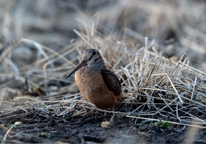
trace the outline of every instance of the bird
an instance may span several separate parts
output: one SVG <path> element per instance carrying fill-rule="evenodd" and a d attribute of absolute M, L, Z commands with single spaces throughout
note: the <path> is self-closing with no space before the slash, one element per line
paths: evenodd
<path fill-rule="evenodd" d="M 65 77 L 67 78 L 71 76 L 71 75 L 75 73 L 75 80 L 82 96 L 87 101 L 94 104 L 97 108 L 105 110 L 107 110 L 115 106 L 120 99 L 122 95 L 121 86 L 121 84 L 118 78 L 111 70 L 107 68 L 103 59 L 99 51 L 95 49 L 86 49 L 83 54 L 83 59 L 81 63 L 69 74 Z"/>

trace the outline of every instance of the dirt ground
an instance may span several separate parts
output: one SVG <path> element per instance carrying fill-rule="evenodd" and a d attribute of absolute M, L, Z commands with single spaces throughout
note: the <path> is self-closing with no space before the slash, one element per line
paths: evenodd
<path fill-rule="evenodd" d="M 148 37 L 148 43 L 154 45 L 157 50 L 158 54 L 163 55 L 171 61 L 177 62 L 185 52 L 188 65 L 201 72 L 201 77 L 196 78 L 193 75 L 184 81 L 188 86 L 189 91 L 187 95 L 186 87 L 178 89 L 181 96 L 185 95 L 194 96 L 204 95 L 206 100 L 205 92 L 206 52 L 206 1 L 169 1 L 154 0 L 139 1 L 131 0 L 127 1 L 121 0 L 103 0 L 99 1 L 91 0 L 86 1 L 78 0 L 74 1 L 70 0 L 38 0 L 34 1 L 30 0 L 0 0 L 0 36 L 0 142 L 5 143 L 51 143 L 55 144 L 78 143 L 115 143 L 120 144 L 131 143 L 192 143 L 197 144 L 202 143 L 206 143 L 206 130 L 205 126 L 206 120 L 206 108 L 205 103 L 194 103 L 192 105 L 188 99 L 184 106 L 177 103 L 166 108 L 160 113 L 151 115 L 158 110 L 162 110 L 164 102 L 172 102 L 168 99 L 162 100 L 154 100 L 158 107 L 146 106 L 148 95 L 157 96 L 159 92 L 163 98 L 166 95 L 172 96 L 166 92 L 169 88 L 160 92 L 156 89 L 166 88 L 160 85 L 153 91 L 146 91 L 149 86 L 142 87 L 142 91 L 138 92 L 125 86 L 125 82 L 122 86 L 124 94 L 128 94 L 123 98 L 129 101 L 129 93 L 133 99 L 130 105 L 124 102 L 120 102 L 110 113 L 98 110 L 84 103 L 78 89 L 73 77 L 65 80 L 65 76 L 78 64 L 84 45 L 81 36 L 73 30 L 81 31 L 86 38 L 91 36 L 82 32 L 85 25 L 96 28 L 96 39 L 102 47 L 108 44 L 107 39 L 112 40 L 111 45 L 117 44 L 117 49 L 112 52 L 119 54 L 122 46 L 130 46 L 136 49 L 128 48 L 131 56 L 143 47 L 145 43 L 145 37 Z M 122 56 L 113 57 L 110 55 L 105 55 L 105 59 L 111 64 L 110 69 Z M 128 64 L 129 58 L 116 65 L 116 71 Z M 197 120 L 197 127 L 185 126 L 192 124 L 193 119 Z M 139 118 L 131 118 L 126 114 L 133 113 Z M 145 104 L 141 110 L 135 111 L 137 107 L 141 107 L 142 104 Z M 98 25 L 89 22 L 98 19 Z M 196 86 L 193 87 L 194 82 L 200 84 L 200 87 Z M 21 124 L 14 126 L 15 122 L 21 122 Z M 175 111 L 179 105 L 180 111 Z M 139 100 L 138 94 L 143 98 Z M 101 37 L 105 43 L 101 43 Z M 143 111 L 144 115 L 138 115 Z M 169 124 L 165 121 L 174 122 Z M 123 45 L 118 45 L 121 41 Z M 153 46 L 148 46 L 151 50 Z M 76 47 L 72 52 L 73 46 Z M 194 91 L 196 87 L 198 91 Z"/>
<path fill-rule="evenodd" d="M 7 138 L 7 143 L 54 143 L 58 144 L 69 143 L 92 143 L 90 142 L 99 143 L 157 143 L 185 143 L 186 137 L 188 131 L 188 127 L 172 125 L 168 128 L 166 128 L 161 131 L 160 128 L 153 123 L 146 121 L 136 120 L 129 118 L 123 117 L 115 117 L 114 115 L 113 121 L 110 125 L 106 127 L 102 127 L 101 123 L 106 121 L 110 121 L 112 116 L 97 115 L 89 113 L 84 116 L 76 117 L 71 117 L 63 118 L 55 116 L 50 116 L 46 117 L 38 114 L 38 112 L 30 112 L 23 117 L 19 118 L 18 115 L 22 111 L 17 111 L 16 114 L 17 114 L 16 118 L 14 118 L 4 121 L 1 115 L 1 123 L 14 123 L 21 120 L 22 124 L 11 130 L 10 134 L 12 135 Z M 195 137 L 194 143 L 206 143 L 206 130 L 199 130 L 196 139 Z M 1 129 L 1 137 L 4 135 L 8 127 L 6 127 Z"/>
<path fill-rule="evenodd" d="M 63 116 L 58 116 L 51 112 L 46 111 L 33 107 L 25 111 L 21 109 L 11 113 L 11 112 L 0 114 L 1 130 L 1 140 L 6 132 L 16 122 L 23 122 L 20 124 L 13 128 L 7 138 L 6 143 L 53 143 L 57 144 L 72 143 L 136 143 L 188 143 L 192 141 L 194 143 L 206 143 L 206 129 L 201 129 L 193 127 L 189 127 L 182 125 L 171 124 L 168 126 L 158 125 L 158 122 L 151 120 L 146 120 L 136 119 L 109 113 L 100 112 L 93 110 L 87 110 L 84 114 L 79 116 L 75 116 L 70 113 Z M 152 117 L 158 119 L 161 121 L 162 116 L 156 115 Z M 168 116 L 165 120 L 171 121 L 171 119 L 168 114 Z M 121 107 L 121 103 L 115 108 Z"/>

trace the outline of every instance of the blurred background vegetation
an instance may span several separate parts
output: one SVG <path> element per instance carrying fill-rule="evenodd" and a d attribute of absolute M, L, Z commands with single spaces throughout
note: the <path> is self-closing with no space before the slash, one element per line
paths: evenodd
<path fill-rule="evenodd" d="M 84 0 L 32 0 L 0 0 L 0 53 L 6 49 L 6 48 L 22 38 L 26 38 L 47 46 L 52 49 L 60 49 L 70 44 L 71 40 L 78 37 L 77 36 L 72 29 L 79 29 L 83 23 L 89 22 L 96 13 L 100 14 L 99 22 L 97 30 L 106 36 L 113 35 L 118 39 L 122 39 L 124 33 L 128 42 L 134 42 L 142 47 L 144 41 L 144 37 L 149 37 L 150 40 L 155 40 L 157 50 L 173 60 L 177 60 L 184 53 L 186 53 L 194 67 L 206 72 L 205 64 L 206 60 L 205 56 L 206 42 L 206 1 L 202 0 L 181 0 L 166 0 L 143 0 L 97 0 L 99 1 L 91 0 L 82 1 Z M 20 45 L 14 50 L 14 55 L 20 59 L 24 59 L 31 62 L 35 59 L 35 49 L 27 49 L 25 45 Z"/>
<path fill-rule="evenodd" d="M 171 79 L 176 85 L 178 91 L 182 96 L 189 97 L 204 96 L 205 101 L 206 43 L 206 0 L 0 0 L 0 109 L 1 107 L 0 123 L 10 124 L 20 121 L 24 123 L 19 131 L 27 129 L 35 138 L 39 129 L 35 131 L 36 123 L 43 122 L 45 111 L 50 111 L 46 119 L 39 128 L 45 132 L 44 125 L 49 132 L 53 131 L 53 123 L 52 128 L 47 125 L 49 119 L 53 120 L 53 116 L 51 117 L 50 113 L 63 115 L 62 119 L 67 119 L 69 123 L 72 116 L 85 115 L 89 112 L 84 108 L 85 101 L 76 106 L 77 102 L 80 103 L 82 97 L 75 82 L 73 77 L 65 79 L 66 74 L 76 66 L 81 58 L 81 54 L 86 45 L 84 41 L 74 31 L 75 28 L 83 38 L 90 42 L 94 37 L 95 47 L 96 49 L 99 45 L 102 51 L 106 45 L 105 51 L 102 54 L 116 73 L 119 78 L 122 70 L 127 64 L 131 62 L 130 56 L 136 61 L 135 55 L 140 48 L 145 47 L 145 37 L 148 37 L 149 52 L 154 44 L 159 56 L 167 57 L 171 60 L 177 62 L 184 53 L 186 54 L 184 58 L 184 70 L 182 65 L 175 63 L 170 68 L 171 62 L 170 60 L 165 69 L 165 63 L 159 64 L 164 70 L 157 68 L 157 70 L 166 73 L 167 68 L 174 69 L 175 73 L 178 67 L 178 76 L 182 76 L 176 81 L 177 74 L 171 75 Z M 125 97 L 129 99 L 133 96 L 131 107 L 123 106 L 120 110 L 126 110 L 130 112 L 140 104 L 135 102 L 140 99 L 137 95 L 143 95 L 150 101 L 148 95 L 155 96 L 174 96 L 173 86 L 167 84 L 169 76 L 166 77 L 165 82 L 161 77 L 161 83 L 158 83 L 158 91 L 151 78 L 147 78 L 153 72 L 139 76 L 135 71 L 135 76 L 140 79 L 134 78 L 134 87 L 127 88 L 130 83 L 122 85 L 125 93 Z M 50 138 L 58 138 L 62 136 L 67 140 L 70 135 L 73 142 L 73 135 L 67 128 L 73 129 L 75 127 L 65 126 L 65 121 L 62 121 L 62 129 L 56 125 L 56 131 L 62 130 L 59 135 L 53 134 Z M 202 112 L 196 111 L 196 105 L 190 105 L 192 115 L 186 111 L 185 113 L 179 112 L 183 119 L 187 120 L 186 114 L 192 120 L 199 116 L 205 118 L 205 107 L 203 107 Z M 171 135 L 167 132 L 161 135 L 157 133 L 162 139 L 173 136 L 172 142 L 182 142 L 182 127 L 177 135 Z M 140 61 L 141 67 L 146 73 L 149 66 L 145 68 L 144 62 Z M 4 137 L 5 131 L 0 131 L 0 139 Z M 138 83 L 143 83 L 142 79 L 146 81 L 143 86 L 137 87 Z M 67 100 L 64 104 L 66 110 L 62 109 L 62 100 Z M 96 24 L 98 20 L 97 32 L 92 24 Z M 94 30 L 95 35 L 92 38 L 90 30 Z M 165 111 L 167 119 L 171 112 Z M 27 139 L 28 136 L 19 135 L 20 139 L 22 137 Z M 32 120 L 34 123 L 34 127 L 29 126 Z M 171 114 L 176 118 L 176 110 Z M 155 59 L 151 58 L 151 64 L 154 64 Z M 153 118 L 162 119 L 155 114 Z M 173 106 L 178 109 L 178 102 Z M 100 126 L 99 122 L 95 121 L 96 126 Z M 128 47 L 128 54 L 124 48 L 128 46 Z M 82 132 L 81 126 L 77 134 Z M 189 75 L 184 76 L 186 70 Z M 149 107 L 146 112 L 151 112 Z M 140 113 L 135 111 L 138 117 Z M 136 72 L 138 65 L 135 65 Z M 205 120 L 200 121 L 205 124 Z M 88 128 L 92 128 L 89 123 Z M 79 125 L 74 125 L 77 129 Z M 139 139 L 135 134 L 135 139 Z M 39 138 L 40 143 L 43 138 Z M 156 137 L 150 141 L 156 140 Z M 183 74 L 179 74 L 182 70 Z M 154 87 L 154 91 L 150 91 Z M 205 131 L 201 134 L 205 135 Z M 36 111 L 33 111 L 34 106 Z"/>

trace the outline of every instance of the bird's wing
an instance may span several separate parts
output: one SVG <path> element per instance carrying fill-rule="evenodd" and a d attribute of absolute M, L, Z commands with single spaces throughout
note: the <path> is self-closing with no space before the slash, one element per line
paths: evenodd
<path fill-rule="evenodd" d="M 112 71 L 105 68 L 104 67 L 101 71 L 101 76 L 102 74 L 103 79 L 107 86 L 109 90 L 113 92 L 115 96 L 116 94 L 117 96 L 121 94 L 121 84 L 117 77 Z"/>

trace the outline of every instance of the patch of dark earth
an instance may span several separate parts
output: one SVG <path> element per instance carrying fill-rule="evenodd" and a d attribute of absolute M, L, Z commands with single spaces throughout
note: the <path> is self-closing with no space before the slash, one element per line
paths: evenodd
<path fill-rule="evenodd" d="M 16 114 L 12 114 L 10 118 L 8 116 L 4 119 L 2 114 L 0 117 L 0 123 L 5 127 L 1 127 L 0 132 L 0 140 L 2 141 L 3 138 L 8 129 L 16 122 L 19 121 L 23 123 L 14 127 L 8 135 L 5 143 L 62 143 L 60 142 L 69 143 L 121 143 L 131 143 L 129 144 L 136 143 L 183 143 L 187 133 L 188 127 L 177 125 L 171 125 L 167 128 L 161 128 L 152 121 L 145 121 L 138 119 L 134 119 L 123 116 L 117 116 L 110 114 L 104 115 L 104 113 L 89 113 L 83 116 L 72 116 L 68 114 L 68 116 L 60 117 L 53 115 L 47 117 L 41 114 L 30 112 L 23 116 L 17 115 L 21 112 L 17 112 Z M 200 129 L 193 143 L 206 143 L 206 129 Z M 108 122 L 111 120 L 110 124 L 103 127 L 101 122 Z M 112 115 L 113 119 L 111 121 Z"/>

